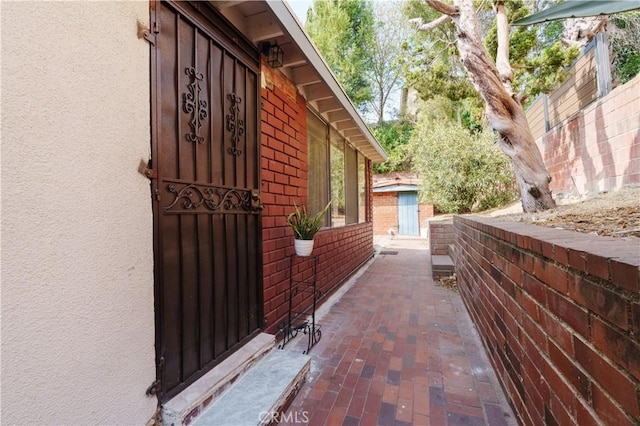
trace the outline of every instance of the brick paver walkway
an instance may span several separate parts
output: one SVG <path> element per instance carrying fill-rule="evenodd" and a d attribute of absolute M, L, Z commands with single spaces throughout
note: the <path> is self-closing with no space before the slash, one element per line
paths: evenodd
<path fill-rule="evenodd" d="M 420 239 L 397 239 L 387 242 L 382 253 L 394 251 L 398 254 L 380 254 L 353 283 L 352 287 L 317 321 L 322 327 L 322 340 L 311 350 L 312 362 L 311 378 L 293 402 L 285 417 L 295 422 L 319 425 L 516 425 L 515 417 L 504 396 L 482 346 L 481 342 L 458 293 L 433 284 L 426 240 Z M 290 342 L 289 350 L 305 350 L 306 339 Z"/>

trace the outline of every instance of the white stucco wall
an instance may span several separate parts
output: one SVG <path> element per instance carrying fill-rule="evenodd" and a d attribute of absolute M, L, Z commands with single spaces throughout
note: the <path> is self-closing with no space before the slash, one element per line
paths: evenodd
<path fill-rule="evenodd" d="M 157 400 L 144 392 L 155 378 L 154 349 L 152 214 L 148 180 L 136 172 L 140 161 L 150 156 L 149 116 L 149 43 L 137 38 L 137 21 L 149 23 L 149 3 L 145 1 L 101 2 L 1 2 L 2 59 L 2 195 L 1 402 L 1 424 L 56 424 L 75 425 L 98 424 L 143 424 L 153 416 Z"/>

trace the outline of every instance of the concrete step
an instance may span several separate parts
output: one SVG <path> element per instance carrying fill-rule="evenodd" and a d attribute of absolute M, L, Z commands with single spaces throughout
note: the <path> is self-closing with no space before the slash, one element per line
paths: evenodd
<path fill-rule="evenodd" d="M 162 406 L 162 425 L 171 426 L 186 425 L 191 423 L 237 381 L 249 372 L 253 366 L 274 349 L 275 345 L 275 336 L 262 332 L 206 374 Z"/>
<path fill-rule="evenodd" d="M 248 426 L 277 424 L 288 407 L 307 379 L 310 368 L 310 356 L 285 350 L 279 350 L 275 349 L 257 363 L 240 379 L 198 417 L 193 422 L 193 426 L 208 426 L 221 425 Z"/>
<path fill-rule="evenodd" d="M 438 279 L 452 275 L 455 271 L 454 265 L 452 260 L 450 256 L 446 255 L 431 255 L 432 269 L 432 275 L 434 280 L 438 280 Z"/>

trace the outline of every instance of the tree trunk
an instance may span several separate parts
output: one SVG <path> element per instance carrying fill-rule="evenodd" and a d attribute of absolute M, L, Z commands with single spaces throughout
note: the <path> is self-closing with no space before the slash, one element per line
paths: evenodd
<path fill-rule="evenodd" d="M 456 27 L 456 41 L 462 62 L 468 71 L 470 80 L 484 101 L 486 115 L 491 125 L 499 134 L 499 145 L 503 152 L 511 158 L 516 180 L 520 189 L 523 211 L 528 212 L 550 209 L 556 206 L 549 188 L 550 176 L 547 171 L 541 154 L 530 130 L 523 107 L 514 97 L 511 92 L 511 81 L 512 75 L 508 57 L 508 24 L 502 0 L 495 3 L 498 22 L 498 66 L 494 64 L 482 43 L 475 11 L 472 0 L 454 0 L 454 6 L 435 0 L 425 0 L 429 6 L 451 17 Z"/>
<path fill-rule="evenodd" d="M 379 90 L 379 99 L 378 118 L 377 125 L 380 126 L 383 124 L 384 120 L 384 107 L 385 103 L 384 90 L 380 85 Z"/>

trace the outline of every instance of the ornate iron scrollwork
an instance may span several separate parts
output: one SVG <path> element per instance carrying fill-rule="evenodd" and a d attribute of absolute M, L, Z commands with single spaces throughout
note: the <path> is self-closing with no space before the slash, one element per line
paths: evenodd
<path fill-rule="evenodd" d="M 240 109 L 238 105 L 242 102 L 242 99 L 233 92 L 226 97 L 231 101 L 231 105 L 229 109 L 232 113 L 226 115 L 226 122 L 227 130 L 231 132 L 231 142 L 232 146 L 228 149 L 229 153 L 236 156 L 240 155 L 242 152 L 238 147 L 240 139 L 244 132 L 244 120 L 239 119 L 239 115 Z"/>
<path fill-rule="evenodd" d="M 204 77 L 202 73 L 197 73 L 194 67 L 185 67 L 185 73 L 191 77 L 191 81 L 188 86 L 189 93 L 183 93 L 183 109 L 185 113 L 192 115 L 190 122 L 191 132 L 185 135 L 188 142 L 192 142 L 203 143 L 204 138 L 198 134 L 202 125 L 202 121 L 207 118 L 208 114 L 207 109 L 207 101 L 200 99 L 200 94 L 201 88 L 199 82 L 203 81 Z"/>
<path fill-rule="evenodd" d="M 253 211 L 252 202 L 252 193 L 248 190 L 243 190 L 223 188 L 209 187 L 193 184 L 187 184 L 171 183 L 167 185 L 167 191 L 175 196 L 171 203 L 164 207 L 165 211 L 182 209 L 192 211 L 196 211 L 199 209 L 215 212 L 219 211 L 224 212 Z"/>

